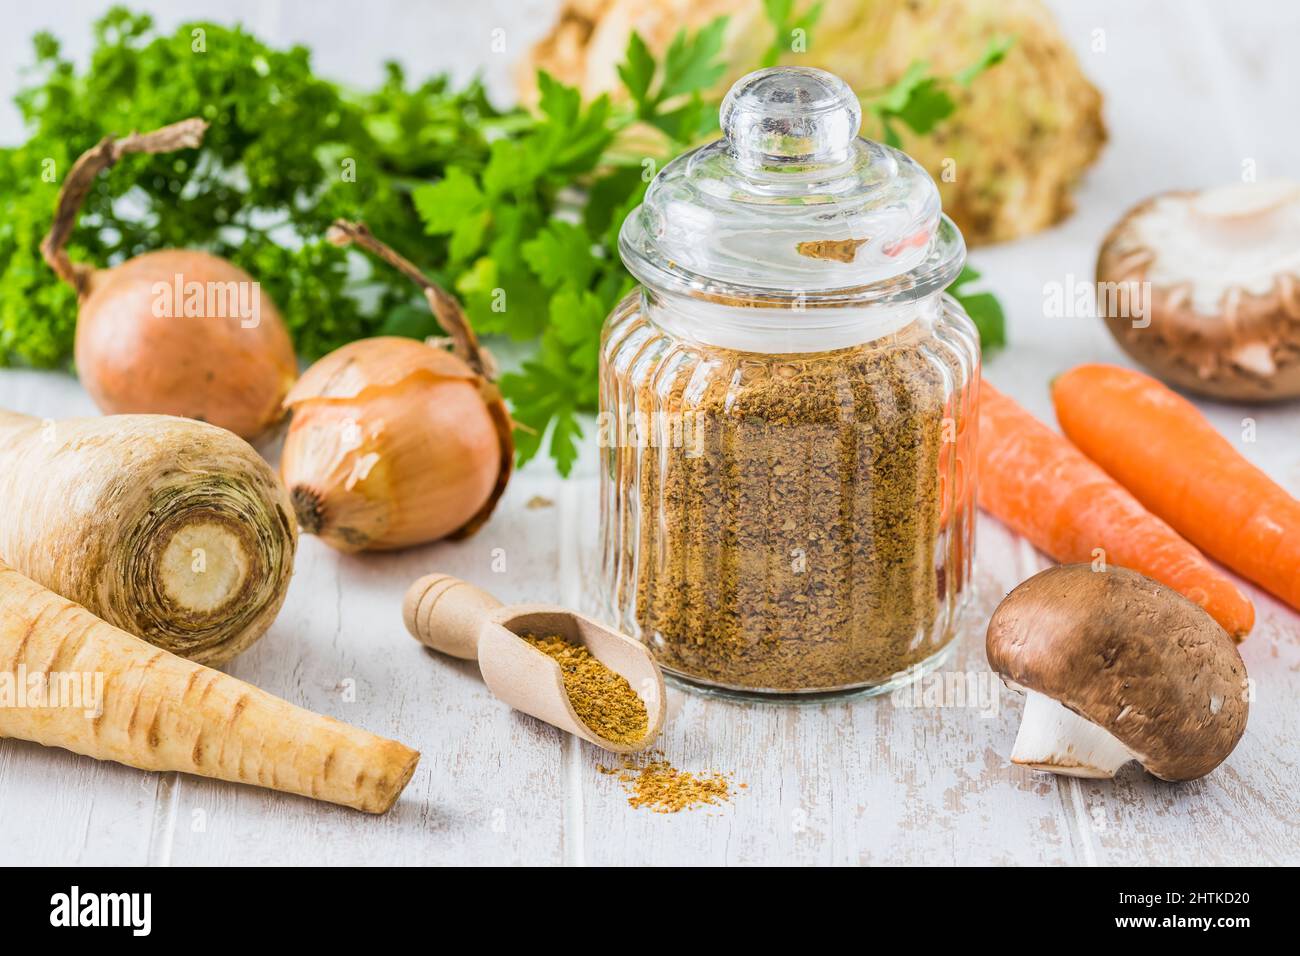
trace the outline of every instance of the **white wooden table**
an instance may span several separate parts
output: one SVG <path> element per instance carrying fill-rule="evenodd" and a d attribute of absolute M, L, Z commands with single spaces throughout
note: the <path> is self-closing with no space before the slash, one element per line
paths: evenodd
<path fill-rule="evenodd" d="M 773 863 L 1098 864 L 1298 863 L 1300 855 L 1300 617 L 1253 589 L 1260 623 L 1241 649 L 1258 691 L 1245 738 L 1227 762 L 1207 779 L 1183 785 L 1161 784 L 1131 765 L 1113 782 L 1080 781 L 1029 773 L 1007 764 L 1021 702 L 1003 690 L 993 714 L 977 706 L 905 707 L 887 699 L 797 707 L 739 705 L 671 690 L 662 748 L 681 769 L 728 769 L 749 786 L 728 806 L 664 816 L 630 808 L 615 778 L 597 772 L 602 753 L 493 701 L 470 664 L 438 658 L 405 635 L 398 612 L 404 588 L 432 568 L 465 577 L 509 600 L 547 600 L 589 606 L 597 575 L 594 457 L 588 454 L 578 476 L 564 483 L 539 464 L 516 476 L 493 521 L 474 539 L 392 555 L 346 558 L 305 537 L 286 607 L 267 637 L 229 667 L 231 672 L 290 700 L 401 740 L 424 753 L 413 780 L 394 810 L 380 819 L 299 798 L 174 774 L 149 774 L 18 741 L 0 740 L 0 863 L 127 864 Z M 1063 25 L 1107 98 L 1112 143 L 1079 195 L 1080 211 L 1061 227 L 1024 243 L 976 252 L 975 260 L 1009 309 L 1011 348 L 987 362 L 988 378 L 1050 421 L 1046 380 L 1078 361 L 1123 361 L 1096 319 L 1044 319 L 1044 283 L 1089 280 L 1099 238 L 1126 205 L 1155 190 L 1232 181 L 1250 159 L 1263 177 L 1300 174 L 1300 58 L 1295 56 L 1300 14 L 1289 4 L 1117 3 L 1059 5 Z M 949 672 L 989 682 L 981 642 L 988 615 L 1005 592 L 1048 561 L 985 517 L 979 528 L 977 598 Z M 1256 419 L 1257 439 L 1241 451 L 1300 495 L 1300 405 L 1266 409 L 1206 405 L 1213 422 L 1236 441 L 1244 416 Z M 50 417 L 93 413 L 93 406 L 70 376 L 0 370 L 0 406 Z M 283 12 L 279 27 L 314 44 L 318 38 Z M 1089 52 L 1098 30 L 1104 30 L 1106 52 Z"/>

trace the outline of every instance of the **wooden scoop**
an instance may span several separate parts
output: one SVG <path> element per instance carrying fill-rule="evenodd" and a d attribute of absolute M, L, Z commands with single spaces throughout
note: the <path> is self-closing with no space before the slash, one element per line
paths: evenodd
<path fill-rule="evenodd" d="M 545 604 L 505 605 L 474 585 L 447 575 L 433 574 L 418 579 L 406 593 L 402 613 L 408 631 L 420 642 L 440 652 L 468 660 L 477 659 L 484 680 L 493 695 L 513 707 L 614 753 L 629 753 L 645 749 L 658 737 L 666 711 L 663 675 L 644 644 L 573 612 Z M 564 685 L 561 669 L 555 659 L 521 639 L 520 635 L 557 636 L 581 646 L 608 668 L 623 676 L 646 704 L 648 729 L 644 739 L 631 744 L 610 741 L 589 728 L 574 711 Z"/>

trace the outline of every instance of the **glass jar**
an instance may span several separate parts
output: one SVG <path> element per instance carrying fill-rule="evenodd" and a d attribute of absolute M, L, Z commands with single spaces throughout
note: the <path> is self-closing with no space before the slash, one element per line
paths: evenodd
<path fill-rule="evenodd" d="M 722 106 L 723 139 L 680 156 L 658 174 L 620 232 L 620 255 L 641 284 L 608 318 L 602 341 L 599 436 L 602 459 L 603 576 L 608 611 L 621 628 L 647 642 L 666 672 L 698 687 L 763 696 L 881 692 L 935 665 L 953 638 L 971 581 L 979 344 L 975 328 L 957 303 L 943 292 L 962 268 L 965 247 L 953 223 L 941 214 L 937 189 L 926 171 L 898 150 L 856 137 L 862 115 L 856 97 L 841 80 L 817 69 L 777 68 L 753 73 L 736 83 Z"/>

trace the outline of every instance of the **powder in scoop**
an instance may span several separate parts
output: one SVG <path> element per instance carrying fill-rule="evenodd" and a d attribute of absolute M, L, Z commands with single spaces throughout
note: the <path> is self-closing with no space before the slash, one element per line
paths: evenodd
<path fill-rule="evenodd" d="M 629 805 L 635 808 L 647 808 L 656 813 L 674 813 L 707 805 L 717 805 L 729 801 L 732 796 L 730 775 L 715 771 L 697 773 L 678 770 L 665 759 L 662 751 L 654 750 L 648 761 L 641 762 L 631 757 L 624 757 L 622 770 L 598 764 L 598 769 L 604 774 L 617 774 L 627 793 Z"/>
<path fill-rule="evenodd" d="M 569 642 L 559 636 L 524 635 L 524 640 L 557 661 L 561 669 L 564 685 L 571 704 L 580 719 L 592 730 L 605 739 L 622 744 L 633 744 L 645 737 L 648 731 L 648 713 L 645 704 L 625 678 L 604 665 L 583 646 Z"/>

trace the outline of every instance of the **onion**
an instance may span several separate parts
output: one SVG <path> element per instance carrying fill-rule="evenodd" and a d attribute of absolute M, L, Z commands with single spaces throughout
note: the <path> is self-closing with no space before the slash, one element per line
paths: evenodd
<path fill-rule="evenodd" d="M 414 265 L 374 238 L 364 225 L 338 221 L 330 233 L 337 245 L 355 242 L 384 259 L 421 286 L 438 321 L 451 338 L 454 352 L 404 337 L 379 337 L 352 342 L 319 360 L 303 376 L 284 401 L 292 416 L 282 457 L 282 475 L 302 530 L 345 552 L 393 549 L 445 538 L 469 536 L 487 520 L 507 485 L 514 453 L 509 415 L 491 377 L 492 367 L 456 300 L 421 274 Z"/>
<path fill-rule="evenodd" d="M 129 153 L 159 153 L 199 146 L 207 123 L 192 118 L 146 134 L 134 134 L 116 141 L 108 137 L 80 157 L 64 182 L 53 226 L 42 244 L 42 253 L 54 272 L 78 292 L 79 306 L 75 351 L 78 375 L 101 411 L 108 413 L 166 413 L 213 423 L 252 441 L 282 418 L 282 401 L 296 377 L 297 367 L 291 342 L 276 308 L 251 276 L 230 262 L 199 250 L 167 250 L 150 252 L 103 271 L 69 260 L 66 250 L 78 213 L 98 174 Z"/>

